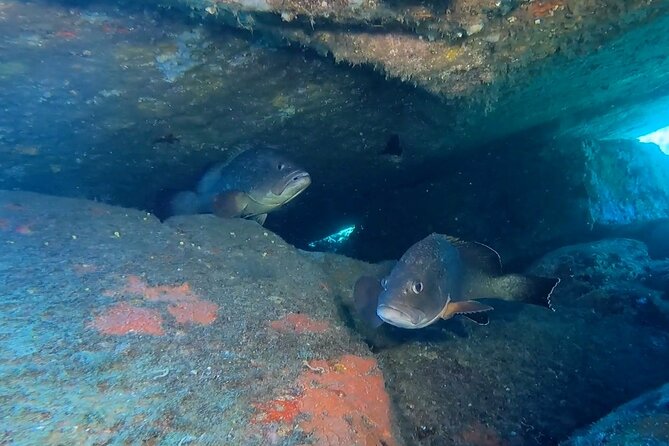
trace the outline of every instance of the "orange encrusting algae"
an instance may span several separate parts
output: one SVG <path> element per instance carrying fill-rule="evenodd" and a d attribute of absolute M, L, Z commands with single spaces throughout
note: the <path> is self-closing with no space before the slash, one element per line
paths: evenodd
<path fill-rule="evenodd" d="M 346 355 L 334 361 L 317 360 L 310 363 L 309 369 L 301 373 L 297 380 L 297 385 L 302 389 L 300 396 L 279 398 L 269 402 L 255 405 L 257 412 L 254 422 L 268 423 L 275 422 L 291 423 L 295 418 L 301 430 L 313 436 L 316 444 L 324 446 L 342 445 L 362 446 L 383 444 L 393 446 L 397 444 L 392 435 L 391 409 L 389 397 L 385 390 L 384 380 L 375 359 L 350 355 Z M 292 410 L 295 405 L 298 411 Z"/>
<path fill-rule="evenodd" d="M 552 16 L 556 10 L 563 6 L 563 0 L 539 0 L 532 2 L 529 6 L 529 10 L 531 14 L 534 18 L 540 18 L 548 16 Z"/>
<path fill-rule="evenodd" d="M 32 227 L 28 224 L 20 224 L 15 226 L 9 219 L 4 218 L 0 218 L 0 231 L 6 231 L 13 230 L 13 232 L 23 235 L 29 235 L 33 233 Z"/>
<path fill-rule="evenodd" d="M 137 307 L 124 302 L 115 305 L 109 308 L 102 314 L 94 319 L 90 324 L 91 327 L 96 329 L 103 334 L 116 335 L 122 335 L 130 333 L 134 333 L 156 335 L 163 335 L 164 331 L 162 327 L 162 318 L 159 312 L 153 309 Z"/>
<path fill-rule="evenodd" d="M 139 277 L 131 274 L 127 279 L 127 285 L 120 291 L 124 292 L 141 295 L 148 300 L 155 301 L 173 302 L 188 301 L 195 301 L 200 299 L 190 288 L 190 286 L 187 282 L 180 285 L 168 285 L 150 286 Z"/>
<path fill-rule="evenodd" d="M 106 291 L 104 294 L 108 296 L 116 296 L 120 294 L 125 294 L 138 295 L 149 301 L 170 303 L 167 310 L 175 319 L 177 323 L 181 324 L 192 323 L 203 325 L 210 325 L 216 320 L 219 307 L 218 305 L 210 301 L 202 299 L 195 293 L 191 289 L 189 284 L 185 283 L 178 285 L 168 285 L 150 286 L 138 276 L 130 275 L 127 279 L 126 285 L 119 290 Z"/>
<path fill-rule="evenodd" d="M 203 325 L 209 325 L 215 321 L 217 317 L 218 306 L 212 302 L 201 300 L 193 301 L 180 302 L 172 304 L 168 307 L 168 311 L 175 319 L 177 323 L 183 324 L 191 322 Z"/>
<path fill-rule="evenodd" d="M 323 333 L 328 331 L 330 327 L 329 322 L 315 320 L 304 314 L 291 313 L 278 320 L 269 322 L 271 328 L 279 332 L 291 332 L 300 334 L 311 333 Z"/>
<path fill-rule="evenodd" d="M 32 229 L 29 225 L 25 224 L 24 225 L 20 225 L 15 228 L 15 232 L 19 234 L 25 235 L 29 235 L 33 233 Z"/>
<path fill-rule="evenodd" d="M 253 404 L 258 411 L 258 417 L 253 421 L 257 422 L 268 423 L 276 422 L 291 423 L 300 412 L 299 404 L 301 399 L 297 398 L 284 397 L 286 398 L 277 399 L 264 403 Z"/>

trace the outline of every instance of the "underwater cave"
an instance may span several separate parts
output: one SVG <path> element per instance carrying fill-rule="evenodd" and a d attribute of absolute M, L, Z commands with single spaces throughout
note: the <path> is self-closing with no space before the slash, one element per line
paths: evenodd
<path fill-rule="evenodd" d="M 0 381 L 0 445 L 455 445 L 668 445 L 669 337 L 669 60 L 668 1 L 521 0 L 374 1 L 162 0 L 138 3 L 118 1 L 1 0 L 0 5 Z"/>

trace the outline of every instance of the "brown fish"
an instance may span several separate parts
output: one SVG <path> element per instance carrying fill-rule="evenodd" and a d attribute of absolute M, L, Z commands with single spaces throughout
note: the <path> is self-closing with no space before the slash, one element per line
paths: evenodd
<path fill-rule="evenodd" d="M 518 301 L 550 308 L 550 296 L 561 279 L 527 276 L 515 274 L 502 275 L 500 256 L 491 248 L 479 243 L 462 241 L 445 235 L 433 233 L 409 248 L 387 276 L 380 281 L 368 276 L 361 277 L 355 284 L 354 299 L 357 311 L 365 321 L 376 327 L 384 322 L 401 328 L 416 329 L 428 326 L 442 319 L 449 319 L 456 315 L 463 315 L 480 324 L 488 324 L 488 319 L 484 313 L 494 308 L 475 300 L 479 298 L 495 298 L 512 301 Z"/>
<path fill-rule="evenodd" d="M 174 197 L 171 204 L 173 215 L 184 214 L 213 213 L 219 217 L 234 218 L 251 218 L 264 225 L 267 214 L 281 207 L 304 191 L 311 183 L 310 174 L 277 151 L 266 148 L 255 148 L 243 152 L 227 163 L 217 164 L 207 171 L 198 184 L 196 191 L 181 192 Z"/>

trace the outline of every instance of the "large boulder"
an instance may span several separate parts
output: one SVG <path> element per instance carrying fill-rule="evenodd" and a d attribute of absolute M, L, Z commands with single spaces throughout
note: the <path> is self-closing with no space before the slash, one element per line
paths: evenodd
<path fill-rule="evenodd" d="M 574 435 L 559 445 L 563 446 L 599 446 L 604 444 L 608 446 L 660 446 L 669 444 L 669 383 L 661 387 L 646 393 L 616 409 L 608 415 L 581 432 Z"/>
<path fill-rule="evenodd" d="M 0 420 L 1 441 L 10 444 L 92 444 L 113 443 L 258 445 L 263 444 L 333 444 L 332 437 L 352 445 L 370 441 L 392 445 L 401 444 L 378 362 L 340 317 L 327 277 L 319 265 L 254 222 L 242 220 L 219 220 L 212 216 L 176 218 L 163 224 L 151 214 L 78 200 L 2 191 L 0 195 L 0 231 L 2 235 L 0 301 L 3 316 L 0 331 L 0 389 L 4 407 L 12 408 Z"/>
<path fill-rule="evenodd" d="M 658 326 L 663 329 L 669 329 L 669 262 L 652 260 L 649 256 L 647 247 L 643 242 L 630 239 L 607 239 L 599 241 L 563 247 L 545 255 L 530 268 L 529 272 L 537 275 L 561 278 L 561 282 L 555 291 L 552 300 L 557 307 L 577 307 L 591 311 L 600 316 L 617 315 L 633 319 L 634 323 Z"/>

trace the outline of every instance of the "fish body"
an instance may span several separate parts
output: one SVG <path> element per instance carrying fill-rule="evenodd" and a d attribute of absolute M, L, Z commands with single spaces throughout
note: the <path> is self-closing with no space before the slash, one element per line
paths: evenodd
<path fill-rule="evenodd" d="M 400 259 L 387 276 L 380 280 L 365 275 L 357 280 L 354 290 L 354 301 L 360 316 L 375 328 L 384 322 L 401 328 L 416 329 L 428 326 L 441 319 L 449 319 L 456 315 L 463 315 L 481 324 L 487 324 L 487 317 L 484 313 L 494 308 L 475 300 L 481 298 L 494 298 L 529 303 L 550 308 L 550 295 L 559 282 L 557 278 L 546 278 L 513 274 L 502 275 L 500 257 L 495 251 L 483 244 L 462 241 L 445 235 L 434 233 L 410 247 Z"/>
<path fill-rule="evenodd" d="M 311 178 L 306 171 L 277 151 L 265 148 L 255 148 L 243 152 L 228 162 L 215 165 L 206 172 L 199 182 L 195 191 L 182 192 L 176 195 L 171 202 L 173 215 L 185 214 L 212 213 L 223 218 L 251 218 L 263 224 L 268 213 L 274 211 L 293 199 L 305 190 L 311 184 Z"/>

